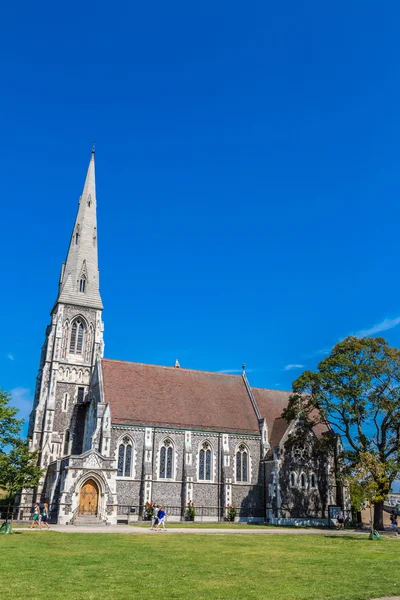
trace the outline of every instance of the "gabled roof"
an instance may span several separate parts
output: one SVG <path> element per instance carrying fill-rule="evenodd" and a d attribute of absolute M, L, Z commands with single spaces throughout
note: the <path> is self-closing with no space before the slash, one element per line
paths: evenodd
<path fill-rule="evenodd" d="M 211 372 L 103 359 L 102 364 L 104 391 L 104 401 L 110 404 L 113 424 L 133 424 L 194 429 L 209 431 L 221 431 L 254 434 L 259 434 L 259 424 L 249 396 L 241 376 Z"/>
<path fill-rule="evenodd" d="M 262 418 L 265 418 L 267 422 L 270 446 L 278 446 L 289 425 L 286 420 L 281 417 L 283 410 L 288 404 L 291 392 L 275 390 L 270 390 L 262 388 L 251 388 L 256 401 Z"/>

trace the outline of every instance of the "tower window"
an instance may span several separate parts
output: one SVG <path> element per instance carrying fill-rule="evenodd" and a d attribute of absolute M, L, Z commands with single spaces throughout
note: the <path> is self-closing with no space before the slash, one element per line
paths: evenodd
<path fill-rule="evenodd" d="M 79 243 L 80 231 L 80 227 L 78 223 L 77 228 L 75 234 L 75 244 L 78 244 Z"/>
<path fill-rule="evenodd" d="M 83 275 L 80 280 L 79 285 L 79 290 L 81 293 L 85 293 L 86 283 L 86 277 Z"/>
<path fill-rule="evenodd" d="M 84 323 L 81 319 L 77 319 L 73 324 L 71 329 L 71 333 L 69 351 L 70 354 L 82 354 L 84 339 L 84 335 L 85 327 Z"/>
<path fill-rule="evenodd" d="M 82 387 L 78 387 L 78 391 L 77 400 L 78 403 L 82 403 L 84 399 L 84 395 L 85 389 Z"/>
<path fill-rule="evenodd" d="M 68 429 L 65 431 L 64 438 L 64 449 L 63 453 L 64 455 L 68 455 L 69 454 L 70 436 L 70 432 Z"/>

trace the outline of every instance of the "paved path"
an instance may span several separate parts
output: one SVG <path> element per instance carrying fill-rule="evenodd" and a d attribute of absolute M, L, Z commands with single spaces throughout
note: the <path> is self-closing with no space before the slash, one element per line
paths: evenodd
<path fill-rule="evenodd" d="M 227 535 L 240 534 L 244 535 L 248 534 L 252 535 L 256 534 L 267 535 L 275 534 L 284 535 L 319 535 L 323 534 L 328 535 L 343 535 L 354 534 L 367 535 L 370 531 L 348 530 L 322 530 L 318 529 L 274 528 L 265 527 L 263 528 L 229 528 L 225 529 L 221 528 L 174 528 L 173 524 L 164 531 L 154 531 L 149 528 L 124 525 L 110 526 L 96 526 L 52 525 L 51 530 L 60 532 L 71 533 L 108 533 L 131 534 L 153 535 L 180 534 L 208 534 Z M 14 531 L 21 530 L 28 531 L 30 529 L 14 527 Z M 47 531 L 43 528 L 42 531 Z"/>

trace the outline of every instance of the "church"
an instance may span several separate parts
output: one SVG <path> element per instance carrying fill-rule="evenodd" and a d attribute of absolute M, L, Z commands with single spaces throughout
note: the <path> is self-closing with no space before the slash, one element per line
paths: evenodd
<path fill-rule="evenodd" d="M 57 296 L 45 334 L 28 432 L 31 450 L 39 450 L 38 460 L 44 472 L 39 488 L 22 492 L 19 502 L 18 519 L 30 519 L 33 502 L 49 502 L 52 521 L 62 524 L 97 522 L 107 524 L 139 520 L 146 517 L 146 503 L 165 504 L 169 522 L 188 519 L 188 503 L 194 504 L 197 520 L 221 521 L 233 515 L 239 521 L 289 522 L 293 519 L 325 519 L 329 505 L 338 503 L 338 491 L 335 479 L 334 456 L 315 457 L 312 445 L 326 433 L 321 426 L 316 426 L 302 443 L 287 445 L 299 423 L 287 423 L 281 416 L 290 396 L 288 392 L 251 387 L 244 368 L 241 376 L 181 368 L 179 364 L 163 366 L 104 358 L 103 326 L 98 261 L 95 168 L 95 154 L 93 149 L 65 262 L 62 266 Z M 162 412 L 154 411 L 154 406 L 163 406 Z"/>

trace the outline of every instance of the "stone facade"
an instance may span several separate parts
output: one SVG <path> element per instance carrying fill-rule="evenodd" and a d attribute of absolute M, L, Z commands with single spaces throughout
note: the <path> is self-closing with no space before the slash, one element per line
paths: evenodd
<path fill-rule="evenodd" d="M 261 520 L 288 517 L 325 517 L 329 503 L 337 503 L 332 455 L 316 456 L 312 450 L 322 432 L 311 431 L 301 447 L 289 444 L 299 424 L 283 424 L 280 415 L 290 394 L 268 390 L 252 389 L 244 372 L 241 376 L 225 375 L 172 368 L 102 360 L 104 348 L 101 298 L 99 288 L 97 248 L 96 197 L 93 154 L 91 159 L 66 261 L 62 267 L 58 298 L 52 310 L 43 345 L 29 430 L 31 449 L 39 449 L 39 464 L 45 469 L 38 490 L 25 490 L 19 501 L 18 518 L 30 518 L 33 501 L 50 503 L 52 519 L 63 524 L 74 523 L 83 511 L 86 495 L 93 495 L 94 516 L 107 524 L 143 518 L 145 502 L 155 502 L 166 506 L 169 520 L 186 519 L 188 501 L 194 502 L 197 520 L 215 521 L 226 518 L 229 505 L 235 507 L 238 520 Z M 155 422 L 150 408 L 159 402 L 163 408 L 163 421 Z"/>

